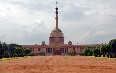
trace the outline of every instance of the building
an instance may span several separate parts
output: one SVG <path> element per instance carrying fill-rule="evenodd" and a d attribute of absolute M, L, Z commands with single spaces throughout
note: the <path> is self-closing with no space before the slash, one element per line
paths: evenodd
<path fill-rule="evenodd" d="M 60 30 L 62 29 L 58 29 L 59 39 L 58 49 L 57 47 L 56 49 L 57 44 L 56 46 L 56 38 L 55 33 L 56 35 L 56 29 L 53 29 L 50 34 L 49 40 L 49 44 L 47 44 L 43 41 L 39 46 L 38 44 L 32 45 L 22 45 L 23 47 L 31 49 L 32 53 L 36 55 L 40 54 L 41 52 L 45 52 L 44 53 L 53 55 L 54 54 L 55 55 L 68 54 L 69 52 L 76 51 L 77 54 L 81 54 L 84 48 L 85 47 L 88 45 L 81 45 L 77 44 L 75 45 L 71 43 L 73 42 L 70 41 L 66 44 L 64 44 L 64 36 L 62 31 Z"/>
<path fill-rule="evenodd" d="M 74 51 L 78 54 L 81 54 L 82 53 L 84 48 L 88 46 L 89 45 L 81 45 L 77 44 L 75 45 L 71 43 L 73 42 L 69 41 L 66 45 L 64 42 L 64 35 L 62 31 L 60 31 L 62 30 L 58 28 L 58 7 L 56 6 L 55 10 L 56 8 L 56 19 L 55 17 L 56 21 L 56 27 L 51 31 L 49 39 L 49 44 L 47 44 L 43 41 L 39 46 L 38 44 L 32 45 L 22 45 L 23 47 L 31 49 L 32 52 L 30 53 L 37 55 L 41 53 L 42 52 L 44 52 L 46 54 L 57 55 L 68 54 L 70 52 Z"/>

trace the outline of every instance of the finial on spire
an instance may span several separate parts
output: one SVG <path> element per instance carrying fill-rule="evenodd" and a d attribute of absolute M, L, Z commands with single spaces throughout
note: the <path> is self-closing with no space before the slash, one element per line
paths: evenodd
<path fill-rule="evenodd" d="M 57 4 L 58 4 L 57 0 L 56 3 Z"/>
<path fill-rule="evenodd" d="M 55 7 L 56 11 L 55 13 L 56 13 L 57 16 L 58 14 L 58 7 L 57 6 L 58 2 L 56 0 L 56 9 Z"/>

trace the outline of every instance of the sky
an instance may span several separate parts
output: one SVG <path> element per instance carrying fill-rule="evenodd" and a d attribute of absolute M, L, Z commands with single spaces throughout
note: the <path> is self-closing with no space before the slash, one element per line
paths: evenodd
<path fill-rule="evenodd" d="M 57 0 L 58 1 L 59 15 L 59 27 L 62 31 L 64 34 L 65 40 L 65 44 L 69 43 L 68 42 L 68 41 L 72 41 L 73 44 L 96 44 L 107 43 L 110 41 L 108 40 L 115 39 L 116 37 L 116 0 Z M 49 45 L 49 37 L 51 32 L 55 27 L 55 14 L 56 0 L 12 0 L 0 0 L 0 41 L 8 43 L 27 44 L 41 44 L 42 41 L 45 41 L 47 45 L 48 43 Z"/>

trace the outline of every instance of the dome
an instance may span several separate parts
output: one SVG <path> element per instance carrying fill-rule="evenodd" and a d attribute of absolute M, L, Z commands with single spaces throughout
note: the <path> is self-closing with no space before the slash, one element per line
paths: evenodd
<path fill-rule="evenodd" d="M 51 31 L 49 39 L 49 44 L 51 45 L 55 45 L 56 40 L 56 35 L 58 39 L 59 44 L 64 44 L 64 36 L 62 31 L 60 31 L 62 30 L 58 28 L 58 31 L 57 36 L 56 34 L 56 28 L 55 28 Z"/>
<path fill-rule="evenodd" d="M 51 37 L 56 37 L 56 28 L 55 28 L 51 31 L 50 36 Z M 61 30 L 61 29 L 58 28 L 58 33 L 59 37 L 63 37 L 64 36 Z"/>
<path fill-rule="evenodd" d="M 56 28 L 55 27 L 52 31 L 52 33 L 56 32 Z M 61 29 L 58 28 L 58 32 L 62 32 Z"/>

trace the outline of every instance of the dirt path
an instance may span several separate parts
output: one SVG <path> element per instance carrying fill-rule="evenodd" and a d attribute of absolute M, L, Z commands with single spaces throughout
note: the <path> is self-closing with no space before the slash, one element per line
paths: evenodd
<path fill-rule="evenodd" d="M 28 58 L 17 59 L 4 61 L 0 61 L 0 73 L 116 73 L 116 60 L 110 59 L 94 58 L 84 57 L 76 56 L 72 57 L 74 56 L 37 56 Z"/>

